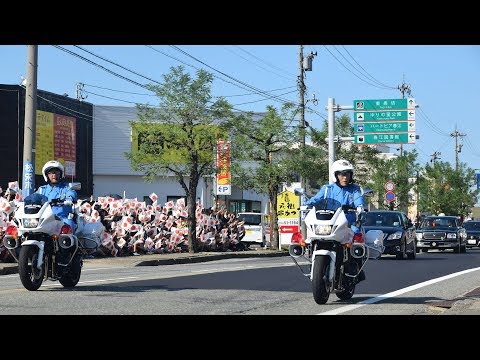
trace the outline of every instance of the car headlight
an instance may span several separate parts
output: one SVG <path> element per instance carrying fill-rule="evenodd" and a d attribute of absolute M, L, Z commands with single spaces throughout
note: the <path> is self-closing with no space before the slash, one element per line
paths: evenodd
<path fill-rule="evenodd" d="M 416 239 L 418 240 L 422 240 L 423 238 L 423 233 L 416 233 Z"/>
<path fill-rule="evenodd" d="M 387 240 L 392 240 L 401 239 L 402 237 L 402 233 L 401 231 L 397 231 L 397 232 L 390 234 L 387 238 Z"/>
<path fill-rule="evenodd" d="M 25 228 L 34 228 L 38 227 L 39 221 L 38 219 L 32 218 L 25 218 L 27 219 L 23 219 L 23 224 Z"/>
<path fill-rule="evenodd" d="M 448 233 L 446 237 L 448 238 L 446 239 L 455 239 L 457 238 L 457 234 L 453 233 Z"/>
<path fill-rule="evenodd" d="M 330 225 L 315 225 L 314 227 L 314 231 L 315 235 L 327 235 L 331 233 L 332 226 Z"/>

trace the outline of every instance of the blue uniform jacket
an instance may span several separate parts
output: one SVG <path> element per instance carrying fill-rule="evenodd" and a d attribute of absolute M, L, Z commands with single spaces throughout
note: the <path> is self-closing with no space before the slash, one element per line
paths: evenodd
<path fill-rule="evenodd" d="M 360 185 L 352 184 L 340 188 L 337 183 L 331 183 L 333 184 L 323 185 L 317 194 L 308 200 L 304 205 L 313 206 L 318 210 L 336 210 L 343 205 L 348 205 L 357 208 L 364 208 L 364 199 Z M 355 213 L 346 213 L 346 216 L 350 226 L 355 222 L 356 218 Z M 352 227 L 352 230 L 356 231 L 357 229 Z"/>
<path fill-rule="evenodd" d="M 77 200 L 77 194 L 75 190 L 69 188 L 68 183 L 62 180 L 53 186 L 50 184 L 44 185 L 39 187 L 36 192 L 47 197 L 49 201 L 50 200 L 55 199 L 66 200 L 70 200 L 74 204 Z M 52 209 L 55 215 L 59 216 L 65 222 L 72 226 L 72 229 L 75 229 L 73 221 L 69 221 L 68 216 L 72 211 L 72 205 L 64 205 L 62 206 L 53 206 Z"/>

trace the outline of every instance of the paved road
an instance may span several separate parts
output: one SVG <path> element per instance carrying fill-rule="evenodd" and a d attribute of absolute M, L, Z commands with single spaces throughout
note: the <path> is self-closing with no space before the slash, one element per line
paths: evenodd
<path fill-rule="evenodd" d="M 191 254 L 187 253 L 163 254 L 110 258 L 84 259 L 84 269 L 90 269 L 102 267 L 107 268 L 114 268 L 165 265 L 206 262 L 223 259 L 261 257 L 275 257 L 288 256 L 287 251 L 279 251 L 258 249 L 243 252 L 209 253 L 203 253 Z M 455 275 L 455 279 L 438 281 L 434 286 L 438 287 L 438 294 L 447 289 L 451 290 L 448 295 L 441 297 L 448 300 L 433 301 L 428 309 L 428 314 L 439 315 L 465 315 L 480 314 L 480 291 L 478 287 L 480 276 L 480 271 L 467 271 L 461 274 Z M 380 313 L 401 314 L 402 310 L 396 303 L 382 300 L 376 303 L 375 307 Z M 369 307 L 355 306 L 355 308 L 332 311 L 331 315 L 338 314 L 352 314 L 367 315 Z M 0 275 L 13 274 L 18 272 L 16 263 L 0 263 Z M 410 292 L 408 297 L 412 300 L 426 298 L 419 286 L 414 294 Z M 432 260 L 431 254 L 424 254 L 420 256 Z M 405 301 L 405 308 L 410 305 Z M 370 281 L 376 282 L 370 277 Z"/>

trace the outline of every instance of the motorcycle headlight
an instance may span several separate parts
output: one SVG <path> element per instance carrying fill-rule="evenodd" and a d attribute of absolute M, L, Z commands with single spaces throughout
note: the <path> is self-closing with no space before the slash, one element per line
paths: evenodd
<path fill-rule="evenodd" d="M 331 233 L 332 226 L 330 225 L 315 225 L 314 227 L 314 231 L 315 235 L 327 235 Z"/>
<path fill-rule="evenodd" d="M 25 228 L 34 228 L 38 227 L 39 221 L 40 220 L 32 218 L 28 218 L 23 220 L 23 224 Z"/>

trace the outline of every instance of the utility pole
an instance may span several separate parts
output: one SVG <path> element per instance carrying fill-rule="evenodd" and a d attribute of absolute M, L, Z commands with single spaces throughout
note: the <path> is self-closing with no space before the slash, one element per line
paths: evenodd
<path fill-rule="evenodd" d="M 305 89 L 306 89 L 304 81 L 304 71 L 312 71 L 312 63 L 313 57 L 317 55 L 317 53 L 312 52 L 304 58 L 303 51 L 303 45 L 299 45 L 299 75 L 298 79 L 299 97 L 299 107 L 300 117 L 299 124 L 301 140 L 300 146 L 302 161 L 305 153 L 305 138 L 306 134 L 305 117 Z M 306 226 L 304 222 L 300 217 L 301 228 L 301 232 L 304 238 L 306 237 Z M 304 177 L 300 176 L 301 187 L 306 191 L 306 182 Z"/>
<path fill-rule="evenodd" d="M 440 157 L 441 153 L 436 151 L 430 156 L 433 158 L 429 161 L 433 163 L 434 166 L 435 164 L 435 160 L 440 159 Z"/>
<path fill-rule="evenodd" d="M 466 134 L 462 134 L 458 132 L 456 128 L 455 127 L 455 131 L 449 135 L 455 137 L 455 170 L 458 171 L 458 153 L 462 152 L 461 151 L 462 144 L 458 145 L 458 139 L 459 135 L 461 137 L 466 136 Z"/>
<path fill-rule="evenodd" d="M 27 67 L 26 90 L 25 109 L 24 132 L 23 163 L 22 196 L 24 198 L 34 192 L 35 182 L 35 147 L 36 125 L 37 93 L 37 79 L 38 57 L 38 45 L 27 45 Z"/>
<path fill-rule="evenodd" d="M 402 84 L 398 86 L 398 88 L 402 94 L 402 98 L 405 98 L 405 91 L 409 96 L 411 93 L 411 89 L 409 84 L 405 84 L 405 80 L 403 80 Z M 400 144 L 400 156 L 404 155 L 403 154 L 403 144 Z"/>
<path fill-rule="evenodd" d="M 303 45 L 300 45 L 299 50 L 299 75 L 298 79 L 299 97 L 299 106 L 300 118 L 299 122 L 301 142 L 300 147 L 302 162 L 304 157 L 305 151 L 305 117 L 304 119 L 305 111 L 305 91 L 304 76 L 303 63 L 304 59 L 303 52 Z M 300 214 L 300 227 L 302 235 L 305 240 L 306 237 L 306 226 Z M 300 179 L 301 187 L 306 193 L 306 183 L 305 179 L 301 174 Z M 301 201 L 299 205 L 302 205 Z"/>

